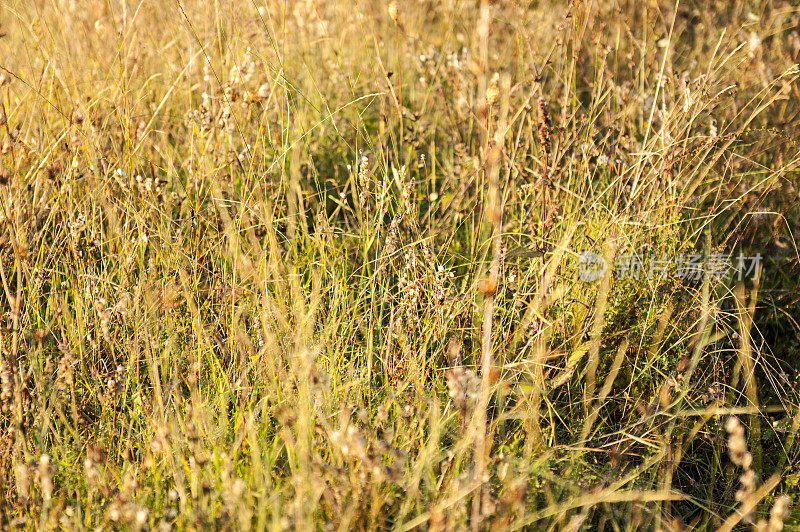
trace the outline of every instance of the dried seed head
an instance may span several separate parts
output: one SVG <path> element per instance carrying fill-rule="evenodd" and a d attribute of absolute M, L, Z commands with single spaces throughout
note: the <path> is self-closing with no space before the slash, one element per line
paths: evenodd
<path fill-rule="evenodd" d="M 415 193 L 416 184 L 412 176 L 409 174 L 405 165 L 403 165 L 400 170 L 399 175 L 400 182 L 405 186 L 402 191 L 402 195 L 405 203 L 405 214 L 411 214 L 413 207 L 413 201 Z"/>
<path fill-rule="evenodd" d="M 85 118 L 83 113 L 83 111 L 77 108 L 73 110 L 72 117 L 72 123 L 76 125 L 81 125 L 84 121 Z"/>
<path fill-rule="evenodd" d="M 747 470 L 752 463 L 752 457 L 747 449 L 747 443 L 745 437 L 745 431 L 738 419 L 734 417 L 730 417 L 726 423 L 726 430 L 729 435 L 727 442 L 731 461 L 736 465 Z"/>
<path fill-rule="evenodd" d="M 461 367 L 454 367 L 446 372 L 446 378 L 449 396 L 453 401 L 457 409 L 463 414 L 472 408 L 479 395 L 480 387 L 480 380 L 474 371 Z"/>
<path fill-rule="evenodd" d="M 501 94 L 500 89 L 498 85 L 498 77 L 496 74 L 493 78 L 491 83 L 487 89 L 486 93 L 486 97 L 488 105 L 492 107 L 497 103 L 499 99 Z"/>
<path fill-rule="evenodd" d="M 72 387 L 74 383 L 74 378 L 73 367 L 77 361 L 75 356 L 65 344 L 59 344 L 59 350 L 61 354 L 56 375 L 56 381 L 55 388 L 60 391 L 69 391 Z"/>
<path fill-rule="evenodd" d="M 256 94 L 257 98 L 261 99 L 262 100 L 266 99 L 269 95 L 270 89 L 270 87 L 268 83 L 263 83 L 259 88 Z"/>
<path fill-rule="evenodd" d="M 30 492 L 30 469 L 28 463 L 21 461 L 15 465 L 16 485 L 17 491 L 20 497 L 24 499 L 28 499 Z"/>
<path fill-rule="evenodd" d="M 736 492 L 735 497 L 738 502 L 745 502 L 755 490 L 756 482 L 756 473 L 751 469 L 747 469 L 739 478 L 742 487 Z"/>
<path fill-rule="evenodd" d="M 788 496 L 781 496 L 776 499 L 771 510 L 768 530 L 771 532 L 781 532 L 784 527 L 784 522 L 789 514 L 789 508 L 791 501 Z"/>
<path fill-rule="evenodd" d="M 398 23 L 399 11 L 398 4 L 396 1 L 392 1 L 388 7 L 388 12 L 389 16 L 393 22 Z"/>
<path fill-rule="evenodd" d="M 551 146 L 552 124 L 546 100 L 540 96 L 538 100 L 538 104 L 537 106 L 539 127 L 538 132 L 540 144 L 545 158 L 549 157 Z"/>
<path fill-rule="evenodd" d="M 369 157 L 362 153 L 358 168 L 358 179 L 360 203 L 364 203 L 367 194 L 371 193 L 371 185 L 369 167 Z"/>
<path fill-rule="evenodd" d="M 0 147 L 0 154 L 6 155 L 11 152 L 13 145 L 13 140 L 10 135 L 6 135 L 3 140 L 2 144 Z"/>
<path fill-rule="evenodd" d="M 397 250 L 398 236 L 398 227 L 397 220 L 393 220 L 390 225 L 385 242 L 384 249 L 384 255 L 387 257 L 393 254 Z"/>
<path fill-rule="evenodd" d="M 739 477 L 741 488 L 735 493 L 735 498 L 739 503 L 744 503 L 752 497 L 756 488 L 756 472 L 752 469 L 753 459 L 752 454 L 748 452 L 744 428 L 737 418 L 733 417 L 729 417 L 725 426 L 729 436 L 727 442 L 729 451 L 729 455 L 732 463 L 740 467 L 744 470 L 743 474 Z M 744 516 L 745 522 L 752 522 L 752 512 Z"/>

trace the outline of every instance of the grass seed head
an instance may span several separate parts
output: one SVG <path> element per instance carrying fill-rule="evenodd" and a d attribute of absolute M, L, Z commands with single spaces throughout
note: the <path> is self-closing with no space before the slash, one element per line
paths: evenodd
<path fill-rule="evenodd" d="M 499 78 L 497 74 L 495 74 L 486 92 L 486 98 L 487 102 L 490 107 L 494 107 L 500 99 L 501 93 L 499 86 Z"/>
<path fill-rule="evenodd" d="M 539 142 L 545 158 L 548 158 L 550 153 L 551 147 L 552 123 L 547 103 L 543 96 L 539 96 L 537 104 L 537 111 L 539 127 L 538 130 Z"/>

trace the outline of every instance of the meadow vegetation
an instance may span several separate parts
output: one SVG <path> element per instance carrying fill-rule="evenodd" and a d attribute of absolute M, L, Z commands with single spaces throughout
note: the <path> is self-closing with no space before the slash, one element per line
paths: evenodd
<path fill-rule="evenodd" d="M 800 358 L 800 208 L 797 132 L 800 109 L 800 9 L 790 0 L 379 1 L 301 0 L 5 0 L 0 9 L 0 526 L 30 529 L 565 530 L 788 530 L 800 528 Z M 716 275 L 711 258 L 763 257 L 744 275 Z M 587 257 L 610 268 L 587 277 Z M 686 256 L 700 257 L 701 268 L 686 276 Z M 641 259 L 641 272 L 617 267 Z"/>

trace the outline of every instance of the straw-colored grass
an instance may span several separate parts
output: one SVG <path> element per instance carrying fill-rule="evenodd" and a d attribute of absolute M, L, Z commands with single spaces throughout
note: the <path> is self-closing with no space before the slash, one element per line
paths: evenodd
<path fill-rule="evenodd" d="M 798 132 L 800 12 L 789 0 L 439 1 L 391 2 L 320 0 L 11 0 L 0 3 L 0 278 L 0 528 L 77 529 L 705 530 L 798 528 L 800 353 Z M 728 257 L 748 270 L 721 276 L 717 263 Z"/>

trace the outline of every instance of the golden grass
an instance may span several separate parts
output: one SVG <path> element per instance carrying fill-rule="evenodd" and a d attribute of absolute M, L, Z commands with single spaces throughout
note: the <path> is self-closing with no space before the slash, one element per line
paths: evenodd
<path fill-rule="evenodd" d="M 799 393 L 798 204 L 796 130 L 799 98 L 800 10 L 786 1 L 443 2 L 35 0 L 0 3 L 0 246 L 3 314 L 0 330 L 0 526 L 40 529 L 124 529 L 733 530 L 736 526 L 775 531 L 798 526 Z M 714 276 L 708 258 L 763 255 L 762 267 L 738 278 Z M 691 280 L 681 275 L 680 257 L 705 256 L 707 268 Z M 583 251 L 612 267 L 592 280 L 583 279 Z M 634 253 L 645 260 L 641 276 L 619 269 Z"/>

